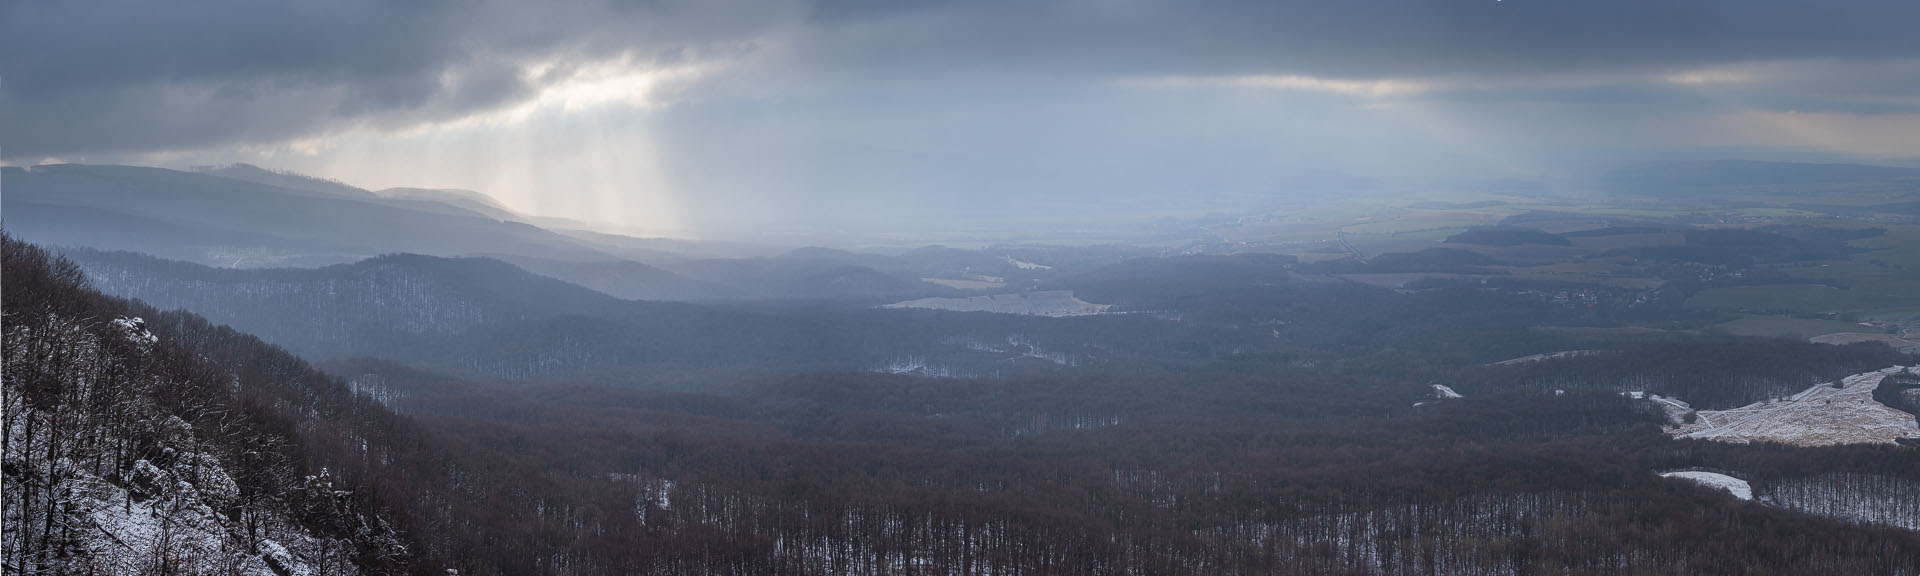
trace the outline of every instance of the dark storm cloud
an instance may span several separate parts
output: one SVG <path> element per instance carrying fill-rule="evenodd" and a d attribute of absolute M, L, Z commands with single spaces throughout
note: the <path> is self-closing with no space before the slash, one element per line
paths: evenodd
<path fill-rule="evenodd" d="M 0 6 L 1 145 L 9 158 L 153 151 L 288 140 L 356 124 L 397 127 L 453 118 L 522 101 L 544 80 L 522 74 L 530 61 L 580 62 L 620 55 L 656 62 L 778 50 L 777 65 L 737 82 L 905 82 L 951 74 L 1074 79 L 1167 75 L 1303 74 L 1335 78 L 1498 78 L 1549 75 L 1660 73 L 1690 68 L 1785 60 L 1858 63 L 1920 58 L 1919 2 L 1895 0 L 1838 3 L 1777 0 L 1453 0 L 1269 2 L 931 2 L 823 1 L 818 3 L 361 1 L 186 2 L 13 0 Z M 1862 106 L 1897 106 L 1907 82 L 1892 82 Z M 1836 78 L 1871 88 L 1872 80 Z M 778 84 L 759 91 L 780 94 Z"/>
<path fill-rule="evenodd" d="M 1270 71 L 1349 77 L 1416 75 L 1549 74 L 1580 70 L 1616 71 L 1776 59 L 1876 59 L 1920 56 L 1920 43 L 1911 26 L 1920 19 L 1920 3 L 1895 0 L 1838 3 L 1786 0 L 1510 0 L 1477 0 L 1257 2 L 1203 1 L 1152 4 L 1126 1 L 1055 3 L 1018 2 L 922 3 L 829 0 L 814 6 L 813 23 L 839 32 L 821 47 L 832 59 L 904 67 L 939 65 L 1029 65 L 1122 73 L 1240 73 Z"/>
<path fill-rule="evenodd" d="M 290 139 L 350 122 L 407 123 L 454 118 L 524 99 L 534 90 L 519 66 L 545 58 L 602 58 L 620 54 L 651 60 L 672 60 L 677 54 L 739 36 L 733 26 L 755 24 L 756 17 L 735 23 L 719 18 L 722 5 L 656 3 L 613 6 L 590 3 L 316 0 L 284 2 L 212 1 L 150 2 L 136 0 L 56 2 L 25 0 L 0 4 L 0 128 L 7 157 L 144 151 Z"/>
<path fill-rule="evenodd" d="M 203 144 L 224 140 L 296 136 L 342 107 L 370 110 L 417 104 L 431 95 L 423 85 L 436 65 L 452 55 L 430 4 L 339 3 L 205 2 L 28 2 L 7 3 L 0 21 L 0 52 L 4 53 L 6 147 L 9 155 L 100 151 Z"/>

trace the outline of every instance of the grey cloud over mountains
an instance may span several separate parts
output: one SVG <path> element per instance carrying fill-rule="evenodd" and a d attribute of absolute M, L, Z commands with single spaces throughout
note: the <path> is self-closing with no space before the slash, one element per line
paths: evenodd
<path fill-rule="evenodd" d="M 1913 2 L 1663 1 L 1493 0 L 1260 2 L 815 2 L 399 2 L 343 1 L 244 2 L 20 1 L 0 6 L 0 79 L 4 94 L 5 153 L 10 157 L 156 150 L 295 138 L 348 123 L 394 126 L 453 118 L 529 99 L 542 80 L 523 73 L 530 62 L 587 60 L 623 54 L 651 63 L 784 49 L 768 78 L 795 78 L 818 83 L 879 81 L 912 82 L 951 75 L 1074 78 L 1275 74 L 1355 79 L 1636 74 L 1776 61 L 1840 61 L 1864 70 L 1839 82 L 1882 85 L 1892 95 L 1912 89 L 1912 74 L 1875 74 L 1873 63 L 1920 58 L 1919 5 Z"/>
<path fill-rule="evenodd" d="M 0 7 L 0 77 L 4 91 L 5 152 L 10 156 L 149 150 L 292 138 L 347 122 L 395 126 L 452 118 L 517 102 L 532 94 L 538 82 L 564 78 L 566 66 L 556 66 L 540 79 L 522 73 L 531 62 L 600 58 L 621 53 L 649 61 L 670 62 L 692 51 L 719 50 L 742 37 L 739 28 L 753 23 L 722 20 L 731 10 L 721 2 L 628 7 L 590 3 L 420 1 L 158 2 L 108 0 L 73 2 L 11 1 Z M 750 6 L 731 7 L 746 15 Z"/>
<path fill-rule="evenodd" d="M 933 62 L 1000 65 L 1027 60 L 1061 71 L 1096 70 L 1105 73 L 1214 73 L 1285 72 L 1346 77 L 1541 74 L 1575 70 L 1604 72 L 1788 59 L 1878 59 L 1920 57 L 1920 46 L 1908 29 L 1920 14 L 1920 5 L 1892 1 L 1829 3 L 1785 0 L 1672 2 L 1653 0 L 1606 1 L 1477 0 L 1399 1 L 1363 0 L 1346 2 L 1191 2 L 965 3 L 962 8 L 936 2 L 908 7 L 886 2 L 830 2 L 818 8 L 812 21 L 840 31 L 836 58 L 914 67 Z M 870 51 L 881 44 L 894 50 Z"/>
<path fill-rule="evenodd" d="M 1364 181 L 1382 192 L 1494 180 L 1569 181 L 1597 164 L 1724 157 L 1917 163 L 1920 145 L 1920 3 L 1908 1 L 1672 0 L 970 1 L 765 0 L 506 0 L 72 1 L 14 0 L 0 3 L 0 161 L 18 164 L 55 160 L 169 166 L 247 162 L 339 179 L 371 188 L 404 186 L 478 189 L 529 213 L 587 220 L 639 234 L 739 235 L 780 227 L 795 231 L 862 230 L 913 235 L 935 225 L 1039 230 L 1038 218 L 1127 220 L 1275 205 Z"/>

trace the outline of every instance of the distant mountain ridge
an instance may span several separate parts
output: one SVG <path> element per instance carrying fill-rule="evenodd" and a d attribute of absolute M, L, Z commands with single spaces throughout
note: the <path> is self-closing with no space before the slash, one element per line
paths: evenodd
<path fill-rule="evenodd" d="M 497 260 L 399 254 L 313 269 L 224 269 L 124 252 L 66 248 L 62 253 L 77 264 L 101 291 L 144 301 L 161 309 L 185 309 L 246 331 L 309 359 L 379 357 L 448 373 L 487 378 L 535 379 L 566 376 L 657 375 L 748 366 L 853 370 L 885 362 L 891 347 L 909 339 L 826 315 L 758 313 L 681 303 L 630 301 L 527 271 Z"/>
<path fill-rule="evenodd" d="M 475 191 L 458 189 L 394 188 L 389 188 L 374 192 L 381 197 L 395 200 L 431 204 L 439 204 L 486 217 L 504 221 L 526 221 L 530 219 L 513 211 L 490 197 Z"/>
<path fill-rule="evenodd" d="M 532 225 L 389 199 L 342 184 L 239 166 L 208 173 L 193 173 L 155 168 L 66 164 L 4 169 L 6 192 L 4 203 L 8 230 L 22 239 L 49 245 L 78 245 L 113 250 L 133 250 L 169 258 L 229 267 L 310 265 L 346 262 L 384 253 L 407 252 L 452 256 L 480 252 L 489 252 L 572 260 L 617 259 L 578 241 Z"/>
<path fill-rule="evenodd" d="M 483 255 L 506 262 L 530 272 L 580 285 L 620 299 L 639 300 L 693 301 L 737 298 L 742 294 L 736 289 L 632 260 L 618 260 L 579 262 L 525 256 L 503 255 Z"/>
<path fill-rule="evenodd" d="M 1776 162 L 1725 159 L 1716 161 L 1665 163 L 1614 171 L 1601 177 L 1602 184 L 1617 192 L 1651 194 L 1678 189 L 1717 189 L 1764 186 L 1803 185 L 1895 181 L 1920 181 L 1920 168 L 1911 168 L 1857 164 Z"/>
<path fill-rule="evenodd" d="M 69 248 L 61 250 L 101 291 L 145 302 L 160 309 L 183 309 L 252 334 L 312 361 L 377 358 L 416 368 L 469 378 L 542 381 L 565 380 L 696 388 L 720 375 L 790 371 L 874 371 L 905 362 L 934 365 L 953 374 L 985 374 L 1003 370 L 1049 369 L 1066 360 L 1040 361 L 983 343 L 1014 339 L 1030 346 L 1079 334 L 1107 345 L 1047 348 L 1077 358 L 1108 354 L 1117 347 L 1155 346 L 1133 339 L 1138 330 L 1090 329 L 1049 318 L 883 309 L 866 302 L 844 300 L 726 301 L 696 303 L 625 300 L 487 258 L 448 258 L 403 253 L 312 269 L 230 269 L 162 259 L 132 252 Z M 823 270 L 859 280 L 879 271 L 853 266 Z M 1114 317 L 1113 322 L 1134 325 L 1158 321 L 1147 317 Z"/>
<path fill-rule="evenodd" d="M 228 165 L 197 167 L 191 172 L 287 189 L 348 198 L 373 199 L 377 197 L 374 193 L 336 180 L 309 176 L 291 172 L 271 170 L 250 164 L 237 163 Z"/>
<path fill-rule="evenodd" d="M 373 192 L 335 181 L 241 164 L 185 171 L 129 166 L 61 164 L 4 168 L 6 228 L 19 239 L 46 245 L 134 252 L 221 268 L 314 267 L 356 262 L 383 254 L 408 253 L 445 257 L 484 256 L 511 262 L 522 268 L 625 299 L 665 300 L 794 299 L 879 303 L 952 293 L 952 289 L 920 281 L 924 276 L 959 277 L 976 268 L 998 277 L 1022 272 L 1009 259 L 965 250 L 921 249 L 910 259 L 808 247 L 772 257 L 741 257 L 770 254 L 765 247 L 666 239 L 633 238 L 570 228 L 578 222 L 524 216 L 476 191 L 398 187 Z M 643 257 L 666 265 L 659 266 L 634 260 Z"/>
<path fill-rule="evenodd" d="M 610 296 L 554 279 L 527 273 L 501 261 L 476 258 L 447 259 L 408 254 L 388 255 L 352 263 L 309 269 L 223 269 L 155 258 L 135 253 L 68 249 L 63 254 L 75 261 L 102 290 L 141 299 L 159 307 L 190 309 L 214 321 L 239 327 L 304 355 L 319 358 L 356 355 L 382 350 L 413 350 L 420 340 L 455 336 L 485 326 L 567 314 L 597 314 L 620 303 Z"/>

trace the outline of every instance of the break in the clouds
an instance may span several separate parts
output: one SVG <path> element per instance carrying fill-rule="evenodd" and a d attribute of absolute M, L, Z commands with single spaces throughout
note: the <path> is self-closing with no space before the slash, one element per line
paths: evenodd
<path fill-rule="evenodd" d="M 55 160 L 183 165 L 246 161 L 329 176 L 368 186 L 438 186 L 483 189 L 522 209 L 659 233 L 730 234 L 766 227 L 910 231 L 936 216 L 957 227 L 1046 214 L 1202 211 L 1252 198 L 1310 192 L 1327 179 L 1407 185 L 1488 178 L 1542 177 L 1628 149 L 1644 156 L 1730 149 L 1895 161 L 1919 156 L 1920 58 L 1920 5 L 1912 2 L 1455 0 L 1272 2 L 1046 2 L 418 1 L 168 2 L 15 0 L 0 7 L 0 151 L 11 164 Z"/>
<path fill-rule="evenodd" d="M 684 5 L 625 6 L 554 3 L 425 1 L 181 2 L 106 1 L 48 2 L 8 2 L 0 13 L 0 50 L 4 50 L 6 151 L 10 157 L 156 151 L 293 140 L 356 127 L 398 131 L 523 105 L 551 89 L 606 80 L 608 66 L 623 66 L 635 73 L 678 68 L 737 49 L 765 27 L 754 18 L 733 18 L 731 14 L 753 14 L 752 6 L 690 1 Z"/>

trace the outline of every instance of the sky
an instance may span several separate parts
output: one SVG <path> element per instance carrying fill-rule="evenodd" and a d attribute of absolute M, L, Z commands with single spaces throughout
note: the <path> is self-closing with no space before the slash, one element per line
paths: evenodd
<path fill-rule="evenodd" d="M 14 165 L 71 162 L 185 167 L 243 162 L 379 188 L 404 186 L 476 189 L 526 213 L 577 219 L 637 235 L 740 239 L 769 231 L 895 234 L 986 226 L 1048 226 L 1212 211 L 1368 189 L 1418 192 L 1498 181 L 1564 182 L 1598 166 L 1678 159 L 1738 158 L 1916 164 L 1920 144 L 1920 3 L 1909 0 L 1447 0 L 943 2 L 886 1 L 302 0 L 276 1 L 0 0 L 0 161 Z"/>

